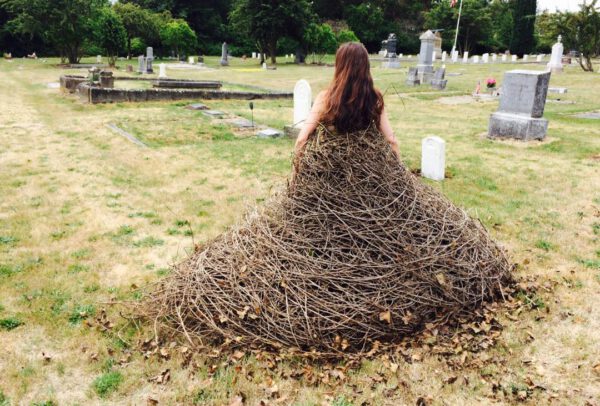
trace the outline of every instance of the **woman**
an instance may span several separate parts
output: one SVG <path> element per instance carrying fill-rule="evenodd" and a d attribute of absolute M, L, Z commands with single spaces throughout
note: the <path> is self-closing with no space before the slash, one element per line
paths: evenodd
<path fill-rule="evenodd" d="M 361 43 L 350 42 L 341 45 L 336 54 L 334 77 L 328 89 L 319 93 L 314 103 L 311 111 L 297 139 L 295 148 L 296 156 L 300 156 L 309 136 L 320 124 L 331 126 L 340 132 L 352 132 L 360 130 L 364 130 L 373 125 L 380 131 L 390 145 L 395 154 L 399 157 L 399 151 L 397 141 L 386 113 L 382 94 L 375 88 L 371 74 L 367 50 Z"/>
<path fill-rule="evenodd" d="M 335 77 L 327 90 L 319 94 L 297 142 L 293 183 L 235 226 L 196 251 L 190 258 L 176 267 L 147 302 L 151 314 L 164 324 L 184 334 L 191 343 L 215 342 L 246 346 L 253 344 L 277 348 L 292 347 L 305 351 L 361 351 L 375 340 L 395 341 L 427 324 L 473 314 L 484 302 L 497 296 L 510 278 L 510 266 L 502 251 L 487 235 L 484 229 L 437 191 L 421 183 L 399 160 L 398 146 L 385 111 L 382 94 L 373 87 L 367 52 L 361 44 L 342 44 L 336 55 Z"/>

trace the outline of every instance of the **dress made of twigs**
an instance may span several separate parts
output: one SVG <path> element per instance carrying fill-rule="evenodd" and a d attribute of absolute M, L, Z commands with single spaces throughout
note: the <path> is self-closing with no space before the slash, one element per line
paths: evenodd
<path fill-rule="evenodd" d="M 239 343 L 298 348 L 304 351 L 361 350 L 373 340 L 393 342 L 422 328 L 426 323 L 450 321 L 474 313 L 485 302 L 500 297 L 503 285 L 510 280 L 510 266 L 504 252 L 491 240 L 483 226 L 454 205 L 438 191 L 424 184 L 397 159 L 383 135 L 375 128 L 348 134 L 338 134 L 321 127 L 308 140 L 304 153 L 295 166 L 297 173 L 293 184 L 271 198 L 243 221 L 203 247 L 174 269 L 153 294 L 150 303 L 160 324 L 182 332 L 191 342 L 212 343 L 233 340 Z"/>

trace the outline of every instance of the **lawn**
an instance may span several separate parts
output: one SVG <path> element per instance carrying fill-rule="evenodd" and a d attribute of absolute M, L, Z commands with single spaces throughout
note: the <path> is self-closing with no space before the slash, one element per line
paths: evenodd
<path fill-rule="evenodd" d="M 434 184 L 454 202 L 482 221 L 509 252 L 519 278 L 534 280 L 539 288 L 528 311 L 497 315 L 504 328 L 496 344 L 475 356 L 466 352 L 463 366 L 454 365 L 432 352 L 411 353 L 408 360 L 382 355 L 340 374 L 331 374 L 333 366 L 314 364 L 300 377 L 296 360 L 280 362 L 247 352 L 227 358 L 214 358 L 208 349 L 192 354 L 183 341 L 165 344 L 162 352 L 143 349 L 141 343 L 152 336 L 152 325 L 135 328 L 120 314 L 126 309 L 113 303 L 140 299 L 138 289 L 161 278 L 197 244 L 215 237 L 284 184 L 290 173 L 293 139 L 258 139 L 223 122 L 184 108 L 188 101 L 87 105 L 48 86 L 64 73 L 84 73 L 56 67 L 57 60 L 0 60 L 0 359 L 0 405 L 27 404 L 229 404 L 239 395 L 249 404 L 338 405 L 414 404 L 419 400 L 436 404 L 477 404 L 522 402 L 532 404 L 598 404 L 600 397 L 600 162 L 600 121 L 573 117 L 575 113 L 600 110 L 600 76 L 569 66 L 562 75 L 552 75 L 551 87 L 568 87 L 566 95 L 551 94 L 544 116 L 550 120 L 547 141 L 530 143 L 490 141 L 485 136 L 489 116 L 497 107 L 497 102 L 448 103 L 447 97 L 467 96 L 490 75 L 502 83 L 502 73 L 515 65 L 447 65 L 449 85 L 443 93 L 404 85 L 407 63 L 399 70 L 386 70 L 373 63 L 374 82 L 385 94 L 386 107 L 400 144 L 402 158 L 413 170 L 419 167 L 421 138 L 434 134 L 446 139 L 448 180 Z M 218 58 L 207 58 L 208 70 L 168 72 L 171 77 L 224 80 L 230 88 L 240 85 L 291 91 L 297 79 L 308 79 L 315 96 L 332 78 L 333 68 L 325 66 L 296 66 L 282 59 L 276 70 L 261 70 L 255 60 L 233 60 L 229 68 L 218 67 Z M 292 121 L 292 100 L 254 100 L 256 123 L 281 128 Z M 248 101 L 203 101 L 212 108 L 250 119 Z M 143 149 L 108 129 L 107 124 L 115 124 L 149 145 Z M 519 68 L 543 69 L 542 65 L 528 64 Z"/>

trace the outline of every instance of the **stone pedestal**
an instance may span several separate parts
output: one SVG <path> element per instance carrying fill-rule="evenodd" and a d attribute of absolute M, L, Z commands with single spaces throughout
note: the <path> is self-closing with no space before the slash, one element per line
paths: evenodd
<path fill-rule="evenodd" d="M 153 70 L 153 66 L 152 66 L 154 58 L 153 57 L 153 48 L 151 47 L 147 47 L 146 54 L 146 73 L 148 73 L 150 74 L 154 72 Z"/>
<path fill-rule="evenodd" d="M 428 84 L 431 82 L 431 78 L 433 74 L 433 63 L 434 43 L 436 38 L 432 31 L 429 30 L 420 36 L 421 44 L 420 52 L 419 57 L 417 68 L 422 85 L 423 84 Z"/>
<path fill-rule="evenodd" d="M 540 140 L 545 137 L 548 126 L 548 121 L 542 117 L 544 111 L 550 77 L 550 72 L 519 70 L 514 70 L 505 73 L 504 80 L 502 86 L 503 90 L 498 111 L 491 115 L 488 130 L 488 138 L 512 138 L 522 140 Z"/>
<path fill-rule="evenodd" d="M 101 88 L 113 88 L 115 79 L 112 72 L 105 71 L 101 71 L 99 77 L 99 83 Z"/>
<path fill-rule="evenodd" d="M 534 118 L 512 113 L 495 112 L 490 117 L 488 133 L 490 138 L 513 138 L 525 141 L 534 140 L 543 140 L 547 134 L 548 124 L 548 120 L 541 118 Z"/>

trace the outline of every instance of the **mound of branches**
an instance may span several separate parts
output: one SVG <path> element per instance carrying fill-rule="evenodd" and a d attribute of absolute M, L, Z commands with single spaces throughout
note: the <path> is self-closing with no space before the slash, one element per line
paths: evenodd
<path fill-rule="evenodd" d="M 181 333 L 193 343 L 205 345 L 232 341 L 245 345 L 297 348 L 302 351 L 361 351 L 374 340 L 394 342 L 422 328 L 425 324 L 450 322 L 475 313 L 484 303 L 502 297 L 502 287 L 510 282 L 510 265 L 502 249 L 491 240 L 483 226 L 432 188 L 420 182 L 395 156 L 382 135 L 374 130 L 339 136 L 322 128 L 309 139 L 303 156 L 295 162 L 295 178 L 289 186 L 246 217 L 243 222 L 197 250 L 190 258 L 175 267 L 170 275 L 158 283 L 145 301 L 145 311 L 162 325 Z"/>

